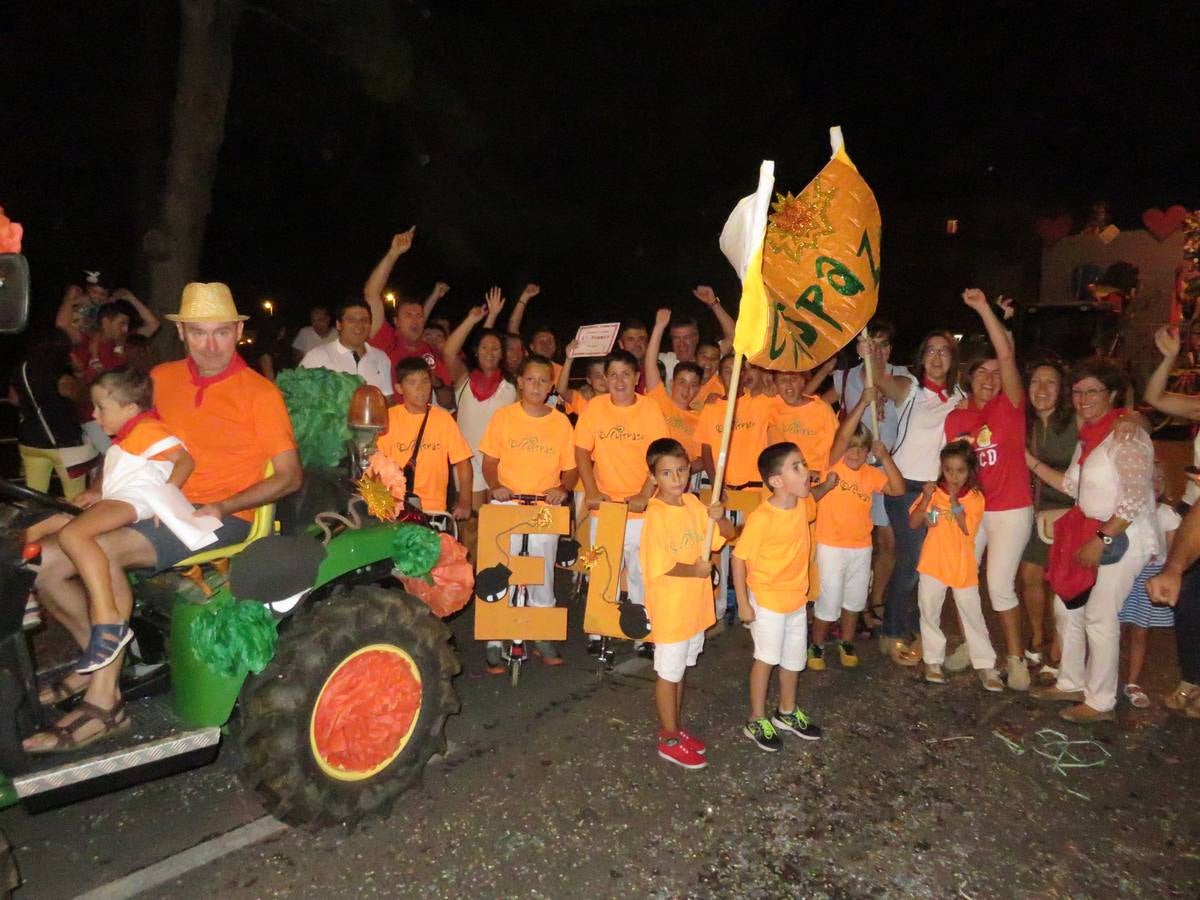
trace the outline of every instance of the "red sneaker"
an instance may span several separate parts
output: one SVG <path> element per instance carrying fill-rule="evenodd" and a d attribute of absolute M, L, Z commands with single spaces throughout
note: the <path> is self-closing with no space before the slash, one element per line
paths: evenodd
<path fill-rule="evenodd" d="M 706 758 L 677 737 L 678 738 L 660 738 L 658 745 L 658 754 L 661 758 L 687 769 L 703 769 L 707 764 Z"/>
<path fill-rule="evenodd" d="M 681 743 L 689 747 L 699 754 L 706 755 L 706 744 L 682 729 L 680 729 L 678 735 Z"/>

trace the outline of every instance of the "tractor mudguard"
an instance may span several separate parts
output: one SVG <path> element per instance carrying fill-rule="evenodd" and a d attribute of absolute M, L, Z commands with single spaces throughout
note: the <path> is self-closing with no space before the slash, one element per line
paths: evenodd
<path fill-rule="evenodd" d="M 318 570 L 314 588 L 319 588 L 351 572 L 362 569 L 384 560 L 392 560 L 393 542 L 396 532 L 396 524 L 384 524 L 345 531 L 335 536 L 326 547 L 326 555 Z"/>

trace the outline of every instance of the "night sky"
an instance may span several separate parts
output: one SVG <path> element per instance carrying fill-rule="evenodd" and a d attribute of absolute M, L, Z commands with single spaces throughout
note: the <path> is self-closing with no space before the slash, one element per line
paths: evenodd
<path fill-rule="evenodd" d="M 494 282 L 513 299 L 526 279 L 544 286 L 528 324 L 547 319 L 562 329 L 634 314 L 651 320 L 658 304 L 692 308 L 690 286 L 710 282 L 731 303 L 738 286 L 715 241 L 732 204 L 755 187 L 759 160 L 776 159 L 777 189 L 800 190 L 828 157 L 828 126 L 842 124 L 850 154 L 878 195 L 884 221 L 882 309 L 909 327 L 914 313 L 960 322 L 954 296 L 981 266 L 1024 262 L 1027 275 L 1017 294 L 1037 283 L 1034 216 L 1069 211 L 1081 219 L 1091 198 L 1110 199 L 1117 224 L 1134 228 L 1145 207 L 1200 204 L 1200 116 L 1196 112 L 1200 11 L 1198 4 L 898 4 L 884 13 L 867 4 L 649 2 L 393 3 L 264 0 L 242 14 L 227 127 L 200 278 L 229 281 L 244 308 L 270 296 L 297 322 L 308 305 L 355 295 L 394 231 L 418 224 L 417 246 L 398 266 L 396 284 L 420 297 L 437 277 L 453 285 L 443 308 L 455 319 Z M 25 225 L 39 324 L 47 324 L 65 283 L 83 268 L 101 268 L 118 284 L 139 285 L 138 240 L 152 218 L 168 139 L 178 43 L 175 4 L 110 0 L 24 4 L 0 29 L 0 53 L 7 71 L 0 205 Z M 311 24 L 331 10 L 341 11 L 338 26 Z M 957 238 L 943 234 L 950 215 L 963 222 Z"/>

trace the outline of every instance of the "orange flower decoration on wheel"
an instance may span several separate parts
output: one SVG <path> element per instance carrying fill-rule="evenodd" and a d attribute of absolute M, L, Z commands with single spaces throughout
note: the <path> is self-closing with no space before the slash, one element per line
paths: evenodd
<path fill-rule="evenodd" d="M 327 679 L 316 701 L 310 725 L 310 740 L 315 760 L 327 775 L 340 780 L 363 780 L 380 772 L 396 758 L 408 743 L 420 713 L 422 698 L 422 685 L 418 669 L 410 656 L 400 648 L 390 644 L 376 644 L 361 649 L 345 659 Z"/>

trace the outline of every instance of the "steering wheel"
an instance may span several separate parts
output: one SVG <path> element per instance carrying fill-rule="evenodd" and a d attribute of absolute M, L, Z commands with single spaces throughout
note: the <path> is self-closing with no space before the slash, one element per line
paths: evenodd
<path fill-rule="evenodd" d="M 7 500 L 18 503 L 28 503 L 57 512 L 78 515 L 82 510 L 66 501 L 27 487 L 15 484 L 0 477 L 0 500 Z"/>

